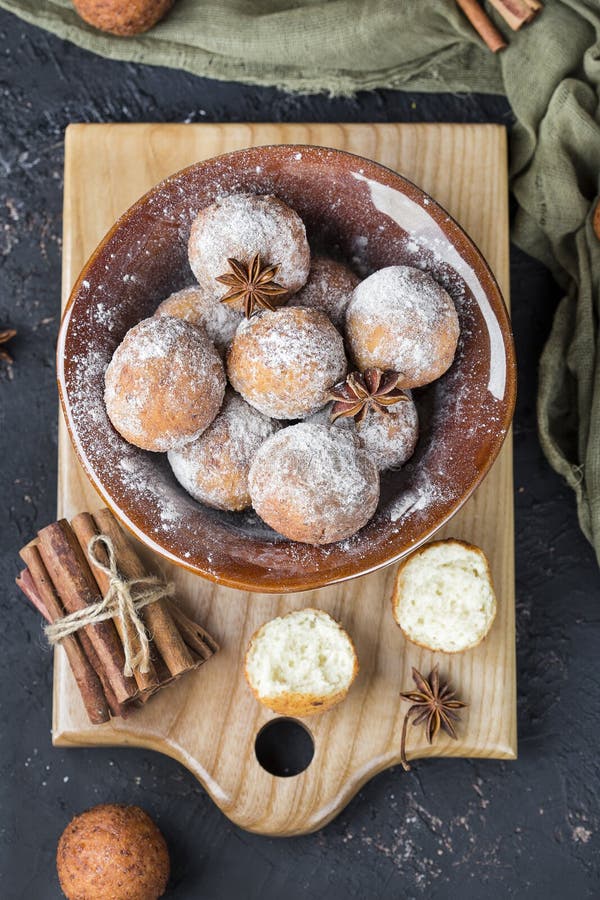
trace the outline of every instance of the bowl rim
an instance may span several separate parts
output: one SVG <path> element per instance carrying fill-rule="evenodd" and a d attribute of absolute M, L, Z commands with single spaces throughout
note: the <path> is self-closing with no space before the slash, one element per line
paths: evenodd
<path fill-rule="evenodd" d="M 278 143 L 241 148 L 201 160 L 184 167 L 162 179 L 146 191 L 118 217 L 88 257 L 73 285 L 61 317 L 56 348 L 56 377 L 61 410 L 73 451 L 87 478 L 101 499 L 135 538 L 164 559 L 191 573 L 217 584 L 242 591 L 261 594 L 285 594 L 315 590 L 371 574 L 406 558 L 425 543 L 454 517 L 470 498 L 488 474 L 511 430 L 517 396 L 517 371 L 515 345 L 510 316 L 499 284 L 490 266 L 478 245 L 451 213 L 421 187 L 391 167 L 355 153 L 322 145 Z M 66 337 L 72 310 L 87 272 L 115 234 L 156 192 L 169 183 L 204 165 L 237 157 L 241 154 L 255 151 L 328 153 L 343 157 L 349 157 L 387 173 L 388 178 L 397 179 L 427 199 L 432 207 L 443 215 L 474 250 L 479 264 L 495 290 L 500 304 L 492 309 L 501 331 L 506 367 L 506 385 L 503 400 L 505 411 L 491 444 L 490 452 L 468 488 L 452 505 L 448 512 L 409 546 L 356 571 L 324 577 L 316 574 L 300 582 L 289 577 L 284 584 L 274 579 L 261 583 L 252 582 L 221 572 L 203 569 L 164 547 L 131 520 L 109 494 L 89 463 L 72 424 L 64 370 Z"/>

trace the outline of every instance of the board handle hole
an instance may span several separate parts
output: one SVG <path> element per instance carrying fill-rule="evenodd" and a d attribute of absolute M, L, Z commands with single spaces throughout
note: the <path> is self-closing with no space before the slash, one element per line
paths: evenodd
<path fill-rule="evenodd" d="M 314 740 L 309 730 L 300 722 L 291 718 L 277 718 L 265 724 L 258 734 L 255 741 L 255 752 L 258 763 L 269 773 L 278 777 L 291 777 L 299 774 L 307 769 L 314 757 Z"/>

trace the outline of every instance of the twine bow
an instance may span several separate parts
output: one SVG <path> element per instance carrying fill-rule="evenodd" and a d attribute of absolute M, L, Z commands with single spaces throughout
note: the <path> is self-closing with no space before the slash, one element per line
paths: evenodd
<path fill-rule="evenodd" d="M 175 586 L 153 575 L 129 580 L 122 577 L 118 569 L 115 551 L 112 541 L 107 535 L 94 535 L 88 543 L 88 555 L 91 563 L 109 577 L 109 587 L 102 601 L 67 615 L 46 627 L 45 632 L 50 643 L 54 645 L 69 635 L 88 625 L 94 625 L 113 618 L 120 620 L 125 660 L 124 675 L 129 677 L 136 671 L 147 673 L 149 669 L 150 655 L 149 639 L 143 622 L 138 612 L 146 606 L 173 595 Z M 99 542 L 104 545 L 108 558 L 107 566 L 96 555 L 96 546 Z M 137 637 L 138 649 L 134 650 L 131 637 L 132 630 Z"/>

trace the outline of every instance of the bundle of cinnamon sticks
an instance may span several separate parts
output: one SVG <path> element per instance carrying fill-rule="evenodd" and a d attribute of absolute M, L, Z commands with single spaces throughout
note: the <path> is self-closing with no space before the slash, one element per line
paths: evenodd
<path fill-rule="evenodd" d="M 106 723 L 112 717 L 126 717 L 134 707 L 144 702 L 162 687 L 189 671 L 196 669 L 218 650 L 218 645 L 206 631 L 188 617 L 174 601 L 165 597 L 144 607 L 142 617 L 150 640 L 151 656 L 146 672 L 135 669 L 132 676 L 125 675 L 124 625 L 116 618 L 83 627 L 61 640 L 90 721 L 94 724 Z M 111 540 L 119 575 L 128 581 L 145 578 L 147 570 L 110 510 L 104 509 L 92 514 L 82 513 L 69 522 L 63 519 L 42 529 L 34 540 L 19 552 L 26 566 L 17 579 L 17 584 L 33 605 L 48 622 L 54 623 L 68 614 L 99 603 L 108 590 L 110 577 L 95 565 L 89 555 L 90 538 L 101 533 Z M 130 643 L 134 648 L 138 640 L 137 633 L 128 633 Z M 97 559 L 105 551 L 95 548 Z"/>

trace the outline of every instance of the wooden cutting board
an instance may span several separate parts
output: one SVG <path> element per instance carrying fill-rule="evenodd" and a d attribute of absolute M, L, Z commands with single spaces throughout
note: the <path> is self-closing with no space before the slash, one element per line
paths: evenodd
<path fill-rule="evenodd" d="M 404 705 L 397 694 L 412 687 L 410 672 L 413 665 L 426 674 L 436 660 L 469 705 L 455 743 L 443 735 L 429 748 L 420 729 L 410 730 L 410 757 L 449 756 L 516 758 L 516 722 L 512 449 L 510 436 L 484 484 L 439 536 L 456 536 L 481 545 L 489 555 L 499 601 L 499 614 L 488 639 L 476 649 L 458 656 L 435 655 L 406 643 L 393 621 L 389 601 L 395 566 L 353 581 L 308 593 L 279 596 L 241 593 L 166 566 L 185 604 L 221 643 L 222 651 L 203 668 L 160 694 L 127 721 L 93 727 L 89 725 L 62 649 L 55 653 L 53 740 L 56 745 L 133 745 L 156 749 L 177 759 L 195 774 L 225 814 L 243 828 L 275 836 L 307 833 L 329 822 L 369 778 L 398 761 Z M 401 172 L 439 200 L 470 234 L 488 260 L 507 299 L 509 281 L 506 131 L 499 126 L 394 124 L 315 125 L 161 125 L 73 125 L 66 134 L 63 266 L 63 303 L 89 254 L 118 216 L 155 182 L 195 161 L 251 145 L 275 143 L 307 143 L 339 148 L 369 157 Z M 293 778 L 274 777 L 262 768 L 255 755 L 255 737 L 262 727 L 276 716 L 256 703 L 242 676 L 242 659 L 250 636 L 259 625 L 274 616 L 309 605 L 321 607 L 338 618 L 354 638 L 362 669 L 346 701 L 330 712 L 303 721 L 315 741 L 314 758 L 306 770 Z M 99 508 L 100 502 L 74 458 L 64 424 L 60 422 L 58 516 L 70 517 L 82 510 Z"/>

